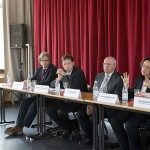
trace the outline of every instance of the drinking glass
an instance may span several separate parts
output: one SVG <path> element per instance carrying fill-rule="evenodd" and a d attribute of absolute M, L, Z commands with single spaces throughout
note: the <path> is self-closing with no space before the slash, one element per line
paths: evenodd
<path fill-rule="evenodd" d="M 63 86 L 65 90 L 68 86 L 68 82 L 63 82 Z"/>
<path fill-rule="evenodd" d="M 37 80 L 32 80 L 32 86 L 34 89 L 37 81 Z"/>
<path fill-rule="evenodd" d="M 134 96 L 135 94 L 140 92 L 140 89 L 134 89 Z"/>

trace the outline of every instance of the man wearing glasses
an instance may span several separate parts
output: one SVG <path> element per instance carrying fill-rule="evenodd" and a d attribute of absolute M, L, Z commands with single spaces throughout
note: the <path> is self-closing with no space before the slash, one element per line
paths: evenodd
<path fill-rule="evenodd" d="M 104 90 L 105 88 L 105 92 L 112 94 L 117 94 L 120 98 L 122 94 L 123 82 L 119 73 L 115 71 L 116 67 L 116 59 L 113 57 L 109 56 L 104 59 L 103 66 L 103 70 L 104 72 L 97 74 L 95 78 L 95 82 L 96 80 L 98 85 L 99 91 L 100 92 L 104 92 L 103 88 Z M 84 133 L 85 134 L 83 139 L 81 142 L 82 144 L 86 144 L 87 145 L 92 143 L 93 136 L 91 123 L 90 120 L 91 117 L 93 113 L 93 106 L 90 105 L 86 106 L 86 105 L 80 109 L 77 113 L 77 116 L 82 129 L 83 129 Z M 109 122 L 111 118 L 119 112 L 119 111 L 112 109 L 106 109 L 105 112 L 105 116 L 108 117 Z"/>
<path fill-rule="evenodd" d="M 19 135 L 23 134 L 23 127 L 25 126 L 29 128 L 37 113 L 37 107 L 36 100 L 36 96 L 33 96 L 21 101 L 18 115 L 16 123 L 17 124 L 13 127 L 6 128 L 5 133 L 5 134 L 12 135 Z M 47 52 L 43 52 L 39 55 L 38 59 L 41 66 L 38 68 L 36 72 L 31 79 L 32 80 L 37 80 L 37 84 L 44 85 L 48 85 L 50 86 L 51 81 L 52 81 L 57 77 L 56 74 L 57 69 L 54 65 L 50 63 L 51 61 L 50 56 Z M 27 81 L 25 79 L 25 85 Z"/>

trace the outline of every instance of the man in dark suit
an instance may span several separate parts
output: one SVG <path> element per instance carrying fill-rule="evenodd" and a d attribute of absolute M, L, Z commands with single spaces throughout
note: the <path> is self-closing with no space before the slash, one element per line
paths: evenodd
<path fill-rule="evenodd" d="M 18 135 L 23 134 L 23 126 L 30 127 L 31 124 L 35 117 L 37 112 L 36 97 L 37 96 L 33 96 L 21 101 L 18 115 L 17 119 L 16 124 L 14 127 L 10 127 L 5 130 L 5 134 L 12 135 L 16 134 Z M 51 62 L 49 54 L 45 52 L 43 52 L 39 55 L 38 59 L 41 66 L 41 67 L 38 68 L 36 72 L 31 79 L 32 80 L 37 80 L 37 84 L 44 85 L 50 85 L 51 81 L 52 81 L 57 77 L 56 74 L 57 69 L 52 63 L 51 65 L 50 60 Z M 25 79 L 25 85 L 27 81 Z"/>
<path fill-rule="evenodd" d="M 55 87 L 55 82 L 60 82 L 60 85 L 62 89 L 63 87 L 63 82 L 65 81 L 69 82 L 68 83 L 69 88 L 74 89 L 79 89 L 83 92 L 86 92 L 87 90 L 87 85 L 84 73 L 79 67 L 75 66 L 74 65 L 74 60 L 72 56 L 67 54 L 61 57 L 63 58 L 61 59 L 62 63 L 63 69 L 59 69 L 57 70 L 58 78 L 51 83 L 51 87 Z M 82 105 L 79 103 L 70 102 L 66 101 L 54 100 L 53 102 L 48 105 L 48 107 L 47 112 L 51 119 L 53 119 L 55 123 L 63 129 L 64 129 L 64 131 L 62 135 L 62 137 L 68 137 L 74 128 L 76 128 L 76 127 L 75 123 L 71 123 L 73 122 L 69 119 L 69 115 L 67 115 L 71 112 L 76 112 L 80 109 Z"/>
<path fill-rule="evenodd" d="M 116 62 L 115 58 L 111 57 L 107 57 L 106 59 L 105 57 L 103 64 L 103 68 L 104 72 L 102 73 L 100 73 L 96 76 L 95 81 L 97 81 L 99 90 L 101 90 L 105 84 L 106 87 L 107 87 L 107 92 L 111 94 L 117 94 L 120 98 L 122 94 L 123 82 L 119 73 L 115 71 L 116 67 Z M 83 140 L 82 143 L 85 144 L 90 144 L 92 141 L 93 136 L 92 135 L 92 129 L 91 124 L 89 119 L 93 112 L 93 107 L 90 105 L 86 106 L 88 107 L 84 106 L 77 112 L 77 116 L 80 124 L 83 130 L 85 135 Z M 106 109 L 105 112 L 105 116 L 107 116 L 109 120 L 116 114 L 119 112 L 116 110 L 110 109 Z M 107 78 L 107 85 L 105 82 Z"/>

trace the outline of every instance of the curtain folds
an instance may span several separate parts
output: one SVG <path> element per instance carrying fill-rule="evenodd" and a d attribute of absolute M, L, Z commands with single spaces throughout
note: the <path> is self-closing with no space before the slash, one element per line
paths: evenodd
<path fill-rule="evenodd" d="M 26 24 L 27 26 L 27 43 L 31 44 L 30 45 L 30 74 L 34 73 L 33 72 L 33 49 L 32 51 L 33 43 L 33 0 L 3 0 L 3 15 L 4 33 L 4 47 L 5 67 L 5 73 L 10 72 L 12 79 L 12 81 L 19 81 L 27 78 L 27 52 L 26 48 L 11 48 L 10 45 L 10 25 L 13 24 Z"/>
<path fill-rule="evenodd" d="M 102 71 L 102 63 L 104 58 L 108 56 L 114 56 L 117 60 L 117 70 L 121 73 L 125 72 L 129 72 L 132 86 L 136 76 L 140 74 L 140 68 L 139 64 L 142 59 L 150 56 L 150 0 L 79 0 L 34 0 L 34 42 L 35 64 L 37 68 L 38 64 L 37 56 L 43 51 L 49 52 L 52 57 L 52 62 L 59 67 L 61 67 L 61 56 L 67 53 L 69 53 L 73 55 L 75 59 L 75 64 L 79 66 L 84 70 L 88 83 L 92 85 L 96 74 Z"/>
<path fill-rule="evenodd" d="M 3 23 L 4 21 L 3 27 L 4 25 L 4 55 L 5 59 L 4 57 L 5 63 L 5 71 L 7 74 L 8 70 L 11 74 L 12 76 L 12 78 L 14 78 L 14 74 L 12 73 L 13 71 L 12 60 L 10 48 L 10 42 L 9 38 L 10 40 L 9 27 L 9 8 L 10 4 L 9 1 L 5 0 L 7 1 L 3 1 L 3 17 L 4 15 L 3 20 L 4 20 Z"/>

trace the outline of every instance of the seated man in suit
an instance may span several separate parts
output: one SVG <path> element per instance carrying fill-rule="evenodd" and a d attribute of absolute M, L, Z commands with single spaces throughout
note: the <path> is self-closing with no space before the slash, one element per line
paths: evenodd
<path fill-rule="evenodd" d="M 18 135 L 23 134 L 23 126 L 30 127 L 31 124 L 35 117 L 37 112 L 36 97 L 37 96 L 33 96 L 21 101 L 18 115 L 16 123 L 17 124 L 13 127 L 6 128 L 5 133 L 5 134 L 12 135 Z M 38 68 L 36 72 L 31 79 L 32 80 L 37 80 L 37 84 L 44 85 L 50 85 L 51 81 L 52 81 L 57 77 L 56 74 L 57 69 L 54 65 L 50 63 L 50 56 L 47 52 L 43 52 L 39 55 L 38 59 L 41 66 L 41 67 Z M 26 82 L 25 80 L 24 82 Z"/>
<path fill-rule="evenodd" d="M 69 117 L 68 113 L 72 112 L 76 112 L 80 109 L 82 105 L 80 103 L 76 103 L 67 101 L 53 100 L 52 103 L 48 104 L 47 114 L 49 115 L 51 119 L 53 119 L 55 123 L 63 129 L 64 129 L 64 132 L 62 133 L 62 137 L 68 137 L 71 133 L 74 128 L 76 128 L 74 123 L 69 119 Z M 74 65 L 74 59 L 71 55 L 67 54 L 61 57 L 63 58 L 61 59 L 62 63 L 63 69 L 58 69 L 57 72 L 58 78 L 51 83 L 51 87 L 55 87 L 55 82 L 57 81 L 61 82 L 60 83 L 62 89 L 64 87 L 62 86 L 64 81 L 67 81 L 69 85 L 69 88 L 74 89 L 79 89 L 83 92 L 86 92 L 87 90 L 87 85 L 84 73 L 79 67 L 75 66 Z"/>
<path fill-rule="evenodd" d="M 103 64 L 103 68 L 104 72 L 97 74 L 95 81 L 97 81 L 99 90 L 101 91 L 102 88 L 107 89 L 107 92 L 111 94 L 117 94 L 120 98 L 122 94 L 123 82 L 119 73 L 115 71 L 116 67 L 116 60 L 115 58 L 110 56 L 105 58 Z M 88 107 L 84 106 L 77 112 L 77 117 L 81 126 L 81 127 L 83 130 L 85 135 L 83 141 L 80 142 L 84 144 L 89 144 L 91 143 L 93 138 L 92 133 L 92 128 L 91 126 L 90 119 L 89 119 L 93 112 L 93 107 L 90 105 L 86 106 Z M 105 116 L 107 116 L 109 120 L 116 114 L 119 112 L 119 111 L 111 109 L 106 109 L 105 112 Z"/>

